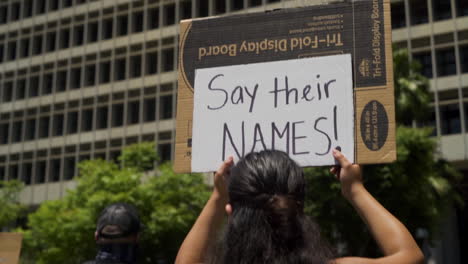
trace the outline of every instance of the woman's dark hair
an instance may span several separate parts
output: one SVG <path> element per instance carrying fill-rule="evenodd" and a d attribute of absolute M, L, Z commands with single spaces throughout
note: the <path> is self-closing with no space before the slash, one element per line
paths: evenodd
<path fill-rule="evenodd" d="M 305 193 L 305 182 L 302 169 L 284 152 L 268 150 L 256 153 L 250 153 L 238 162 L 231 170 L 228 182 L 229 197 L 233 212 L 228 222 L 221 252 L 221 262 L 225 264 L 234 263 L 279 263 L 296 264 L 305 263 L 310 264 L 325 263 L 333 257 L 329 246 L 321 240 L 318 227 L 312 220 L 303 213 Z"/>

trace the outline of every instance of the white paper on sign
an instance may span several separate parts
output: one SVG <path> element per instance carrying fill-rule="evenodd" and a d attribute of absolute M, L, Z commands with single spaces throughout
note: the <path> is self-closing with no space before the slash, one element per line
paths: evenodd
<path fill-rule="evenodd" d="M 351 54 L 320 57 L 199 69 L 195 71 L 194 104 L 192 146 L 192 172 L 215 171 L 226 157 L 233 156 L 236 161 L 250 152 L 266 149 L 276 149 L 286 151 L 300 166 L 312 166 L 331 165 L 335 163 L 331 151 L 338 146 L 349 160 L 354 162 L 354 103 L 352 79 Z"/>

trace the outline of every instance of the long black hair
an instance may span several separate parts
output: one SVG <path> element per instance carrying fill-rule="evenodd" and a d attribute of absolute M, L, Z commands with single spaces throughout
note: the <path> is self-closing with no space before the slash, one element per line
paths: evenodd
<path fill-rule="evenodd" d="M 327 243 L 322 242 L 317 224 L 304 214 L 305 182 L 302 169 L 285 153 L 280 151 L 267 150 L 261 152 L 248 154 L 232 168 L 228 181 L 229 201 L 233 210 L 231 217 L 229 218 L 222 243 L 221 250 L 217 252 L 219 263 L 230 264 L 264 263 L 291 264 L 324 264 L 332 258 L 332 252 Z"/>

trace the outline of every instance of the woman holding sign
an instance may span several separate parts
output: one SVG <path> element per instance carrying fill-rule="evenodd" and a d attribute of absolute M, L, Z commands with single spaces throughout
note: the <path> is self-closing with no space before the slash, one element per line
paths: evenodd
<path fill-rule="evenodd" d="M 340 181 L 343 196 L 352 204 L 368 226 L 386 257 L 375 259 L 353 257 L 334 259 L 329 246 L 321 239 L 317 225 L 306 216 L 303 211 L 305 192 L 305 182 L 301 168 L 283 152 L 275 151 L 264 151 L 247 155 L 234 166 L 232 158 L 227 159 L 215 174 L 215 184 L 213 193 L 182 245 L 177 255 L 176 264 L 203 263 L 286 263 L 311 263 L 364 264 L 369 263 L 390 264 L 394 263 L 403 264 L 423 263 L 423 255 L 406 227 L 369 194 L 363 185 L 359 166 L 351 163 L 336 149 L 333 154 L 341 166 L 330 169 Z M 229 216 L 226 228 L 220 248 L 213 247 L 218 239 L 226 212 Z M 209 253 L 209 248 L 215 248 L 214 253 Z"/>

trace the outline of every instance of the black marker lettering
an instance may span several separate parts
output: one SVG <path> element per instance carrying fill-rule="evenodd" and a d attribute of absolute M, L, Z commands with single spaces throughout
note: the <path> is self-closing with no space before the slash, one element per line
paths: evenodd
<path fill-rule="evenodd" d="M 257 83 L 254 88 L 252 95 L 247 88 L 246 86 L 245 89 L 246 93 L 251 99 L 250 105 L 249 112 L 252 112 L 255 101 L 256 95 L 258 88 L 259 85 Z"/>
<path fill-rule="evenodd" d="M 274 90 L 269 92 L 270 93 L 274 93 L 274 107 L 277 108 L 278 100 L 278 79 L 279 78 L 275 77 L 274 82 Z"/>
<path fill-rule="evenodd" d="M 304 123 L 304 121 L 300 121 L 296 122 L 293 122 L 292 125 L 292 151 L 293 155 L 299 155 L 311 153 L 308 151 L 300 152 L 296 152 L 296 139 L 299 139 L 306 138 L 306 136 L 296 136 L 296 125 Z"/>
<path fill-rule="evenodd" d="M 333 110 L 334 118 L 334 133 L 335 139 L 337 142 L 338 138 L 337 123 L 337 106 L 335 105 Z"/>
<path fill-rule="evenodd" d="M 311 90 L 312 89 L 310 85 L 306 85 L 303 90 L 303 94 L 302 99 L 305 99 L 307 101 L 311 101 L 316 97 L 312 96 L 310 99 L 308 96 Z"/>
<path fill-rule="evenodd" d="M 234 104 L 244 103 L 243 94 L 243 88 L 240 86 L 236 86 L 231 95 L 231 102 Z M 237 100 L 234 98 L 236 94 L 237 93 L 238 93 Z"/>
<path fill-rule="evenodd" d="M 321 93 L 320 82 L 318 81 L 317 84 L 317 90 L 318 96 L 318 100 L 321 100 Z M 320 75 L 315 76 L 317 77 L 317 79 L 321 78 L 320 77 Z"/>
<path fill-rule="evenodd" d="M 223 74 L 219 74 L 215 76 L 210 80 L 210 81 L 208 85 L 208 89 L 214 91 L 219 91 L 223 93 L 224 93 L 225 98 L 223 104 L 218 107 L 212 107 L 208 105 L 208 109 L 213 110 L 217 110 L 225 106 L 227 102 L 228 98 L 228 94 L 224 89 L 218 88 L 212 88 L 212 85 L 213 81 L 219 77 L 224 76 Z"/>
<path fill-rule="evenodd" d="M 326 133 L 321 130 L 317 128 L 319 121 L 323 120 L 327 120 L 327 118 L 325 117 L 319 117 L 315 122 L 314 129 L 318 132 L 326 136 L 328 143 L 328 145 L 327 150 L 323 153 L 317 153 L 317 152 L 314 154 L 321 156 L 328 154 L 330 150 L 331 146 L 331 140 L 327 133 Z"/>
<path fill-rule="evenodd" d="M 245 134 L 244 123 L 243 121 L 241 127 L 241 131 L 242 137 L 241 135 L 242 143 L 241 149 L 242 153 L 239 153 L 239 151 L 235 144 L 234 144 L 232 136 L 230 132 L 226 123 L 224 123 L 223 132 L 223 137 L 222 156 L 222 160 L 223 162 L 226 158 L 226 135 L 228 136 L 232 147 L 233 147 L 238 157 L 238 158 L 242 158 L 244 156 L 245 152 Z"/>
<path fill-rule="evenodd" d="M 328 81 L 325 85 L 324 90 L 325 88 L 325 94 L 328 99 L 329 97 L 329 88 L 330 84 L 334 83 L 335 81 L 336 83 L 336 79 L 335 79 Z"/>
<path fill-rule="evenodd" d="M 261 142 L 262 145 L 264 150 L 266 150 L 267 149 L 265 144 L 264 142 L 264 138 L 261 129 L 260 124 L 256 123 L 255 125 L 254 132 L 254 136 L 253 145 L 251 151 L 252 152 L 254 151 L 256 146 L 257 142 Z"/>
<path fill-rule="evenodd" d="M 272 122 L 272 149 L 275 150 L 276 148 L 276 139 L 275 135 L 278 135 L 279 138 L 283 138 L 286 134 L 286 153 L 289 154 L 289 147 L 290 129 L 289 130 L 290 124 L 288 121 L 285 126 L 283 132 L 282 130 L 281 134 L 274 122 Z"/>

